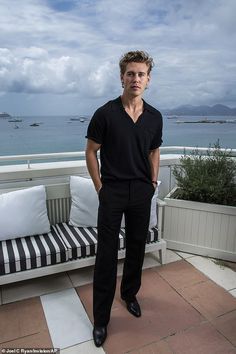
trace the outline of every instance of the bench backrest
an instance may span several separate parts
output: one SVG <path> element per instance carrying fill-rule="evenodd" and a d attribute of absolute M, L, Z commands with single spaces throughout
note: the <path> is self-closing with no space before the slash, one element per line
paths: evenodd
<path fill-rule="evenodd" d="M 69 221 L 71 202 L 70 187 L 69 182 L 63 182 L 65 183 L 46 185 L 46 191 L 47 207 L 49 220 L 51 225 L 53 225 L 57 223 Z M 16 188 L 0 189 L 0 194 L 26 188 L 28 187 L 21 188 L 15 187 Z M 32 188 L 32 185 L 28 186 Z"/>
<path fill-rule="evenodd" d="M 69 183 L 64 183 L 62 184 L 50 185 L 46 186 L 47 204 L 48 214 L 49 220 L 51 225 L 62 222 L 68 222 L 69 220 L 70 209 L 71 205 L 71 201 L 70 188 Z"/>

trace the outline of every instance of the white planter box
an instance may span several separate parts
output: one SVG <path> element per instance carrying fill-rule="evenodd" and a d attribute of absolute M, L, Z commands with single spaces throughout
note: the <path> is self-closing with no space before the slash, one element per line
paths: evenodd
<path fill-rule="evenodd" d="M 176 199 L 171 198 L 177 188 L 174 188 L 164 199 L 165 203 L 166 201 L 164 223 L 164 238 L 167 242 L 167 247 L 171 249 L 227 260 L 236 262 L 236 207 L 227 206 L 195 202 Z"/>

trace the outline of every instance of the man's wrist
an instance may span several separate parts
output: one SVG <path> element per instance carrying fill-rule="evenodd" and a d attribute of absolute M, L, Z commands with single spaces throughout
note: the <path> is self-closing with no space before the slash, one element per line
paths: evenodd
<path fill-rule="evenodd" d="M 102 187 L 102 185 L 96 189 L 97 193 L 98 195 Z"/>

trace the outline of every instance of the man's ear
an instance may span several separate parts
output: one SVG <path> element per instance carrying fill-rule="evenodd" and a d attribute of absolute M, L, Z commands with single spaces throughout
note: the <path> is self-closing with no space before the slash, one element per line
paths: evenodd
<path fill-rule="evenodd" d="M 120 74 L 120 77 L 122 89 L 124 86 L 124 80 L 123 79 L 124 75 L 122 74 Z"/>

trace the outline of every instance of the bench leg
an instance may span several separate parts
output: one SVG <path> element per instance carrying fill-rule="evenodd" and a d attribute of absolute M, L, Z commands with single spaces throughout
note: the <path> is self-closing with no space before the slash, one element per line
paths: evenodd
<path fill-rule="evenodd" d="M 165 264 L 166 258 L 166 249 L 164 246 L 162 249 L 159 250 L 158 249 L 160 262 L 162 265 Z"/>

